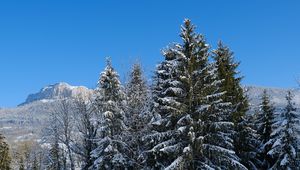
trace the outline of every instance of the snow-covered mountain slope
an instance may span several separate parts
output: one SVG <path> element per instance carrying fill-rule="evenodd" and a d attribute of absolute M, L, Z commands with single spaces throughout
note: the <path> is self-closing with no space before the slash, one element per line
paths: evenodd
<path fill-rule="evenodd" d="M 21 140 L 39 139 L 41 135 L 41 132 L 45 125 L 45 123 L 48 119 L 49 114 L 53 112 L 56 104 L 58 103 L 60 99 L 71 98 L 78 96 L 85 97 L 92 96 L 93 90 L 87 88 L 82 86 L 72 86 L 66 83 L 56 83 L 58 84 L 50 85 L 41 89 L 40 92 L 33 94 L 29 95 L 25 102 L 21 104 L 15 108 L 4 108 L 0 109 L 0 133 L 4 133 L 4 134 L 10 142 L 10 143 L 17 142 Z"/>
<path fill-rule="evenodd" d="M 45 121 L 48 119 L 48 116 L 51 112 L 55 102 L 36 101 L 36 102 L 31 103 L 21 106 L 14 108 L 4 109 L 0 109 L 0 133 L 4 133 L 4 134 L 10 143 L 18 142 L 18 141 L 34 139 L 38 139 L 44 126 Z"/>
<path fill-rule="evenodd" d="M 57 84 L 48 86 L 40 90 L 40 92 L 28 96 L 27 100 L 22 104 L 15 108 L 4 109 L 0 109 L 0 133 L 4 133 L 10 142 L 17 142 L 21 140 L 36 139 L 40 139 L 42 129 L 43 129 L 49 115 L 53 110 L 54 105 L 62 98 L 69 98 L 74 97 L 78 95 L 84 96 L 88 96 L 92 94 L 93 90 L 87 88 L 82 86 L 72 86 L 66 83 L 57 83 Z M 264 89 L 268 89 L 267 90 L 271 97 L 271 100 L 277 108 L 283 108 L 286 102 L 285 99 L 288 89 L 272 88 L 268 88 L 252 86 L 247 86 L 245 88 L 249 97 L 252 111 L 256 109 L 260 102 L 260 97 Z M 295 96 L 294 100 L 299 109 L 300 103 L 300 90 L 295 89 L 291 89 L 291 90 Z"/>
<path fill-rule="evenodd" d="M 287 95 L 288 91 L 291 91 L 294 96 L 294 101 L 297 107 L 300 107 L 300 89 L 292 89 L 274 88 L 263 87 L 253 86 L 246 86 L 245 89 L 249 98 L 252 110 L 253 109 L 254 109 L 259 106 L 259 105 L 261 101 L 261 96 L 264 90 L 267 90 L 267 92 L 270 96 L 270 99 L 272 103 L 273 103 L 275 107 L 280 108 L 284 107 L 286 105 L 286 101 L 285 96 Z"/>
<path fill-rule="evenodd" d="M 55 100 L 63 98 L 69 98 L 74 97 L 80 95 L 87 96 L 91 94 L 92 92 L 93 91 L 83 86 L 72 86 L 66 83 L 62 82 L 63 83 L 59 83 L 52 85 L 47 86 L 41 89 L 38 93 L 32 94 L 29 95 L 24 103 L 20 104 L 23 105 L 25 105 L 31 103 L 35 101 L 39 101 L 43 100 L 44 101 L 50 100 Z"/>

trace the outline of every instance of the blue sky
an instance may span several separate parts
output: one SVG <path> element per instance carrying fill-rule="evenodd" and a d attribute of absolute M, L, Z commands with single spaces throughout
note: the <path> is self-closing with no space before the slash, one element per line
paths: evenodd
<path fill-rule="evenodd" d="M 219 0 L 202 1 L 198 0 L 187 0 L 183 1 L 175 0 L 133 0 L 123 1 L 111 0 L 107 1 L 79 0 L 38 0 L 34 1 L 30 0 L 24 1 L 9 0 L 0 2 L 0 106 L 11 107 L 23 102 L 28 94 L 35 92 L 46 85 L 63 81 L 75 85 L 84 85 L 91 88 L 95 87 L 99 73 L 103 69 L 106 56 L 111 56 L 115 66 L 123 80 L 130 65 L 139 58 L 149 76 L 154 69 L 156 64 L 163 59 L 159 51 L 172 42 L 181 42 L 178 36 L 183 19 L 190 18 L 197 27 L 197 31 L 205 35 L 208 43 L 215 47 L 218 40 L 222 40 L 225 44 L 229 45 L 234 52 L 237 60 L 241 61 L 240 70 L 245 77 L 243 84 L 278 87 L 297 87 L 296 79 L 300 76 L 300 53 L 299 49 L 300 33 L 300 1 L 294 0 L 254 0 L 250 1 L 232 0 L 227 1 Z"/>

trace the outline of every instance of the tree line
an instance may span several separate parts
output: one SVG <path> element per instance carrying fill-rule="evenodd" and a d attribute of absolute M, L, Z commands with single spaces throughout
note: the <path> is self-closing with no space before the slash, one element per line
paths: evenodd
<path fill-rule="evenodd" d="M 180 36 L 183 42 L 172 44 L 163 50 L 164 60 L 157 65 L 150 87 L 143 74 L 141 63 L 134 64 L 130 73 L 128 82 L 123 86 L 119 79 L 119 75 L 114 69 L 110 59 L 107 60 L 106 67 L 100 75 L 97 87 L 92 96 L 79 96 L 73 99 L 62 99 L 54 108 L 49 120 L 42 139 L 43 148 L 38 157 L 33 155 L 30 165 L 19 164 L 19 169 L 43 169 L 56 170 L 69 169 L 74 170 L 78 168 L 85 170 L 99 169 L 164 169 L 168 170 L 195 169 L 279 169 L 296 169 L 300 166 L 299 161 L 298 132 L 299 120 L 291 91 L 286 96 L 287 106 L 278 112 L 274 108 L 266 91 L 262 94 L 260 108 L 256 113 L 249 113 L 249 103 L 244 89 L 241 85 L 242 78 L 238 70 L 239 63 L 234 60 L 233 52 L 220 41 L 216 49 L 212 49 L 207 43 L 203 35 L 196 33 L 194 25 L 187 18 L 182 26 Z M 0 169 L 9 169 L 10 157 L 5 155 L 4 159 L 0 159 Z M 0 154 L 4 149 L 7 153 L 8 148 L 0 139 Z"/>

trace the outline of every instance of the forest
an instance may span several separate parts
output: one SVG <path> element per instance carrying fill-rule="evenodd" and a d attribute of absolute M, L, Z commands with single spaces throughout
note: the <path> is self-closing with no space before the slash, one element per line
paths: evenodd
<path fill-rule="evenodd" d="M 107 57 L 106 65 L 91 96 L 78 96 L 71 99 L 60 99 L 59 103 L 55 106 L 43 131 L 42 139 L 25 143 L 19 147 L 19 153 L 12 153 L 9 145 L 4 136 L 0 134 L 0 170 L 18 169 L 23 170 L 113 170 L 150 170 L 154 169 L 177 170 L 214 170 L 248 170 L 270 169 L 275 170 L 295 170 L 300 168 L 299 127 L 299 114 L 291 91 L 286 94 L 286 106 L 277 114 L 267 91 L 261 94 L 259 109 L 254 112 L 249 112 L 249 101 L 241 82 L 243 77 L 239 71 L 239 62 L 235 61 L 234 54 L 231 49 L 220 41 L 216 49 L 212 49 L 202 34 L 197 33 L 196 28 L 187 18 L 181 27 L 180 36 L 183 42 L 171 44 L 162 50 L 163 59 L 156 67 L 150 84 L 144 74 L 142 63 L 137 62 L 133 65 L 126 83 L 121 83 L 120 78 L 113 66 L 113 61 Z"/>

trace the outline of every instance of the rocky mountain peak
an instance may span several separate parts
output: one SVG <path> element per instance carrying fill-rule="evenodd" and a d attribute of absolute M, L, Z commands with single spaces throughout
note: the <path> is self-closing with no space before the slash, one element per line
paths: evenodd
<path fill-rule="evenodd" d="M 92 90 L 87 88 L 83 86 L 72 86 L 67 83 L 63 82 L 59 83 L 47 86 L 41 89 L 38 93 L 32 94 L 29 95 L 24 103 L 20 104 L 23 105 L 28 104 L 36 101 L 45 100 L 52 100 L 65 98 L 69 98 L 81 95 L 86 96 L 88 96 L 92 94 Z"/>

